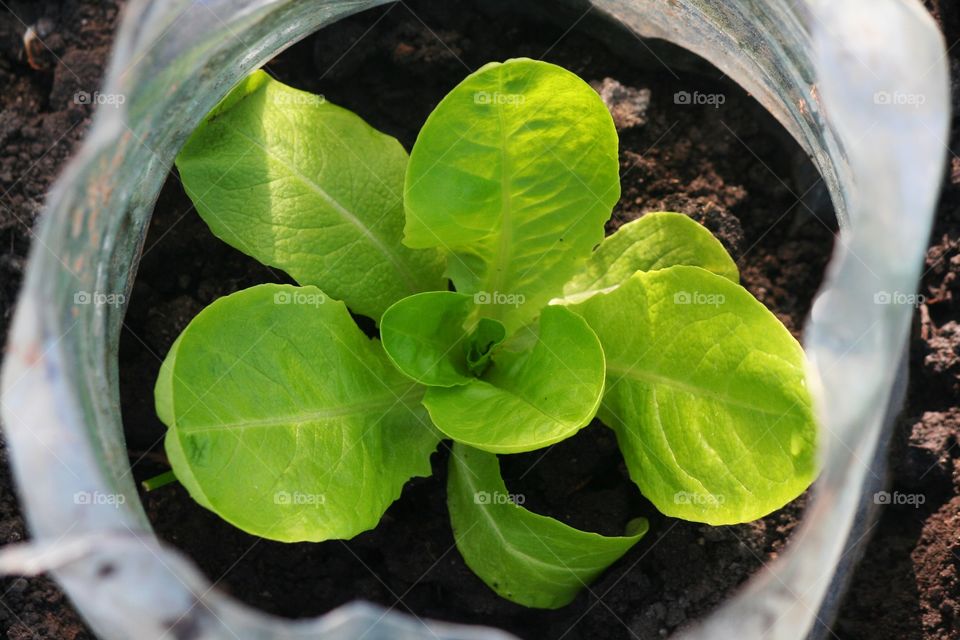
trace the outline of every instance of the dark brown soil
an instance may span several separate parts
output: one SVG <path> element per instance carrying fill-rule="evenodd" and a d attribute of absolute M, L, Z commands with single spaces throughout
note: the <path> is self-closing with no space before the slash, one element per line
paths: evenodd
<path fill-rule="evenodd" d="M 613 106 L 621 131 L 623 194 L 610 228 L 649 210 L 667 209 L 686 212 L 716 232 L 738 260 L 745 285 L 797 334 L 830 252 L 832 220 L 806 162 L 765 112 L 717 73 L 685 73 L 690 60 L 667 47 L 656 48 L 669 70 L 638 45 L 635 67 L 587 36 L 591 15 L 567 32 L 578 17 L 558 14 L 558 24 L 482 18 L 465 2 L 431 3 L 420 1 L 375 10 L 338 24 L 289 50 L 268 66 L 275 76 L 353 110 L 409 147 L 432 105 L 470 70 L 487 61 L 523 55 L 551 60 L 572 69 L 618 102 Z M 587 529 L 613 534 L 637 514 L 651 518 L 651 534 L 571 605 L 558 612 L 533 612 L 498 599 L 465 567 L 454 547 L 444 505 L 444 455 L 434 456 L 435 477 L 412 481 L 378 528 L 349 542 L 283 545 L 246 536 L 194 504 L 182 489 L 171 486 L 143 497 L 159 535 L 188 552 L 212 580 L 241 599 L 278 614 L 295 617 L 318 614 L 357 597 L 426 617 L 498 625 L 525 638 L 659 638 L 711 609 L 782 547 L 801 514 L 803 500 L 754 524 L 714 528 L 663 518 L 629 484 L 611 434 L 598 425 L 546 452 L 504 458 L 504 471 L 512 490 L 526 494 L 528 507 Z M 957 638 L 960 503 L 956 396 L 960 383 L 957 273 L 960 269 L 960 160 L 954 158 L 923 285 L 929 298 L 912 346 L 910 398 L 892 453 L 896 489 L 926 495 L 922 508 L 887 507 L 834 630 L 839 638 Z M 42 16 L 39 3 L 10 3 L 0 17 L 0 149 L 0 328 L 7 326 L 33 223 L 44 193 L 87 124 L 87 108 L 72 103 L 76 90 L 95 90 L 115 17 L 115 2 L 64 0 L 41 9 L 56 27 L 44 40 L 57 55 L 39 52 L 34 70 L 20 56 L 23 27 Z M 196 313 L 215 298 L 276 276 L 215 239 L 193 211 L 174 177 L 158 201 L 121 348 L 122 400 L 131 458 L 138 480 L 163 470 L 160 424 L 152 412 L 152 387 L 161 359 L 177 334 Z M 0 580 L 0 629 L 10 638 L 91 638 L 54 585 L 44 579 Z M 24 531 L 5 463 L 0 470 L 0 541 L 22 540 Z M 675 106 L 672 95 L 680 90 L 723 93 L 727 101 L 719 108 Z M 957 10 L 945 4 L 931 9 L 944 18 L 951 45 L 960 35 Z M 486 11 L 498 12 L 499 2 L 485 2 Z"/>

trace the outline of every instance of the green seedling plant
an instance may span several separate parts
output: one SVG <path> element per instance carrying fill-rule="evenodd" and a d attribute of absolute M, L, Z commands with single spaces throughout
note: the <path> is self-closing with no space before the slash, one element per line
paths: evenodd
<path fill-rule="evenodd" d="M 284 271 L 300 285 L 264 284 L 220 298 L 196 316 L 178 338 L 163 363 L 155 390 L 157 413 L 168 428 L 164 444 L 174 475 L 196 501 L 246 532 L 282 542 L 348 539 L 375 526 L 410 478 L 431 474 L 430 456 L 442 441 L 449 449 L 448 508 L 457 546 L 472 571 L 501 596 L 530 607 L 559 608 L 640 540 L 649 527 L 642 517 L 627 522 L 622 536 L 602 536 L 526 510 L 507 492 L 497 456 L 538 450 L 570 437 L 597 419 L 615 432 L 631 478 L 655 507 L 669 516 L 718 525 L 756 520 L 799 496 L 814 479 L 815 428 L 801 347 L 772 313 L 740 286 L 736 264 L 709 231 L 681 213 L 649 213 L 604 238 L 604 227 L 620 195 L 617 133 L 597 93 L 570 71 L 539 61 L 519 59 L 484 66 L 457 85 L 430 114 L 410 152 L 348 111 L 256 72 L 239 84 L 204 119 L 176 160 L 187 193 L 215 235 L 266 265 Z M 367 316 L 378 324 L 378 339 L 359 329 L 355 316 Z"/>

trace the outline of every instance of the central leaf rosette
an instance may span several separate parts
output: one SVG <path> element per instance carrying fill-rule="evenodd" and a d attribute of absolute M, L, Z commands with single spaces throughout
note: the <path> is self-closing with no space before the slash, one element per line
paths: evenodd
<path fill-rule="evenodd" d="M 523 326 L 506 339 L 506 329 L 498 321 L 479 316 L 482 305 L 477 304 L 476 297 L 452 292 L 428 292 L 409 297 L 389 307 L 381 322 L 381 337 L 388 356 L 403 373 L 428 387 L 422 401 L 438 429 L 456 441 L 495 453 L 514 453 L 538 449 L 563 440 L 590 422 L 600 405 L 605 379 L 604 353 L 598 338 L 581 317 L 561 306 L 545 307 L 536 322 Z"/>

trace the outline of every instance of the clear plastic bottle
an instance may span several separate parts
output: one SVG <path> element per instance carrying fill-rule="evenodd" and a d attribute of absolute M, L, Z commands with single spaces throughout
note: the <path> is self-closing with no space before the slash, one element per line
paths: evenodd
<path fill-rule="evenodd" d="M 244 606 L 213 588 L 183 555 L 156 540 L 142 509 L 129 471 L 119 411 L 117 353 L 123 305 L 73 305 L 76 291 L 130 291 L 152 208 L 178 149 L 205 113 L 241 78 L 302 37 L 350 13 L 383 3 L 378 0 L 132 0 L 127 6 L 102 94 L 124 96 L 123 104 L 100 105 L 84 145 L 51 191 L 31 255 L 2 373 L 3 421 L 10 454 L 34 543 L 6 548 L 0 556 L 0 571 L 51 572 L 92 627 L 102 638 L 155 638 L 174 628 L 192 630 L 191 638 L 462 639 L 491 640 L 510 636 L 491 629 L 427 623 L 370 605 L 356 603 L 309 621 L 279 620 Z M 804 335 L 823 434 L 823 470 L 803 523 L 786 552 L 684 638 L 798 638 L 821 633 L 851 563 L 843 551 L 868 519 L 891 410 L 898 407 L 897 382 L 913 306 L 885 303 L 883 294 L 910 294 L 916 290 L 942 172 L 949 112 L 947 64 L 942 36 L 917 0 L 593 0 L 594 8 L 642 36 L 666 39 L 700 54 L 749 91 L 809 153 L 827 185 L 840 220 L 841 237 Z M 113 503 L 77 506 L 77 496 L 117 495 Z M 586 0 L 563 0 L 586 8 Z"/>

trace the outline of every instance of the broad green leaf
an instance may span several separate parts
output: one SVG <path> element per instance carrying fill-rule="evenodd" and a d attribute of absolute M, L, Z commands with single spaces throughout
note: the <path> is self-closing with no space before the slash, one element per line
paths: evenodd
<path fill-rule="evenodd" d="M 408 156 L 396 140 L 373 129 L 355 114 L 324 101 L 323 97 L 292 89 L 258 70 L 237 86 L 206 118 L 188 140 L 176 161 L 182 182 L 199 213 L 216 236 L 266 265 L 283 269 L 302 285 L 317 285 L 334 298 L 344 300 L 354 312 L 379 319 L 385 309 L 396 300 L 419 291 L 443 288 L 442 260 L 436 251 L 414 251 L 401 244 L 403 217 L 402 190 Z"/>
<path fill-rule="evenodd" d="M 398 368 L 415 381 L 432 386 L 452 386 L 466 384 L 473 378 L 467 361 L 468 335 L 465 326 L 474 306 L 470 296 L 452 292 L 438 291 L 418 294 L 404 299 L 391 306 L 385 313 L 381 321 L 381 336 L 386 353 Z"/>
<path fill-rule="evenodd" d="M 581 301 L 599 292 L 605 292 L 618 285 L 638 271 L 651 271 L 678 265 L 698 266 L 739 284 L 739 273 L 735 263 L 718 240 L 704 227 L 685 215 L 671 212 L 653 212 L 626 224 L 601 242 L 582 269 L 563 288 L 564 297 L 551 303 L 573 303 Z"/>
<path fill-rule="evenodd" d="M 603 237 L 603 226 L 619 196 L 618 140 L 612 119 L 596 92 L 574 74 L 554 65 L 525 58 L 485 65 L 454 88 L 429 116 L 412 150 L 405 186 L 406 225 L 404 243 L 413 248 L 438 248 L 447 253 L 447 271 L 460 293 L 477 294 L 488 300 L 481 314 L 502 321 L 510 332 L 532 319 L 549 299 L 560 294 L 564 285 Z"/>
<path fill-rule="evenodd" d="M 482 376 L 457 387 L 430 387 L 422 400 L 437 428 L 452 439 L 488 451 L 499 453 L 514 453 L 538 449 L 569 437 L 588 424 L 595 414 L 601 398 L 604 382 L 604 355 L 597 338 L 582 319 L 563 307 L 546 307 L 537 324 L 524 327 L 500 346 L 493 355 L 492 363 Z"/>
<path fill-rule="evenodd" d="M 182 335 L 175 340 L 161 366 L 154 391 L 155 409 L 158 417 L 164 424 L 172 425 L 175 421 L 172 398 L 173 388 L 173 370 L 175 365 L 176 355 Z"/>
<path fill-rule="evenodd" d="M 607 537 L 573 528 L 552 518 L 533 513 L 516 504 L 524 497 L 509 495 L 502 479 L 497 456 L 456 443 L 450 456 L 447 501 L 456 544 L 468 566 L 492 589 L 502 597 L 528 607 L 555 609 L 570 603 L 579 592 L 641 539 L 648 529 L 647 521 L 641 518 L 631 522 L 629 536 Z"/>
<path fill-rule="evenodd" d="M 615 430 L 632 478 L 649 500 L 666 515 L 717 525 L 754 521 L 794 499 L 808 487 L 815 474 L 816 425 L 806 384 L 803 349 L 774 315 L 743 288 L 722 277 L 696 267 L 678 266 L 656 271 L 638 272 L 610 293 L 599 294 L 578 305 L 566 307 L 583 315 L 602 341 L 607 363 L 607 384 L 599 418 Z"/>
<path fill-rule="evenodd" d="M 313 541 L 351 537 L 374 526 L 410 477 L 430 475 L 429 458 L 439 439 L 420 405 L 422 389 L 393 368 L 378 341 L 367 338 L 356 326 L 343 303 L 329 299 L 317 288 L 264 284 L 219 299 L 196 316 L 176 342 L 161 370 L 156 389 L 157 412 L 168 426 L 165 447 L 175 474 L 195 500 L 241 529 L 258 536 L 281 541 Z"/>
<path fill-rule="evenodd" d="M 173 403 L 173 372 L 175 365 L 177 353 L 181 340 L 182 334 L 174 342 L 162 364 L 158 376 L 154 391 L 156 412 L 161 421 L 168 426 L 173 426 L 175 422 Z M 203 493 L 192 474 L 186 461 L 182 450 L 177 439 L 168 437 L 165 441 L 165 447 L 169 463 L 176 470 L 175 474 L 178 482 L 186 488 L 195 501 L 210 510 L 214 510 L 204 497 Z"/>

